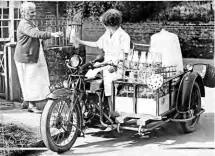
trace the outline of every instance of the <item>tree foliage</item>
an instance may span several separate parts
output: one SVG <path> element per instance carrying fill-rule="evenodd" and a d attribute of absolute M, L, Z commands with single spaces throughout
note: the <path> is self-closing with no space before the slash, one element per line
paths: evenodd
<path fill-rule="evenodd" d="M 71 18 L 72 19 L 78 12 L 82 19 L 87 19 L 98 20 L 99 16 L 107 10 L 111 8 L 115 8 L 119 10 L 123 13 L 123 22 L 137 22 L 149 20 L 156 20 L 160 21 L 173 20 L 179 20 L 179 18 L 183 19 L 183 20 L 187 18 L 189 20 L 193 17 L 204 18 L 208 15 L 208 11 L 210 14 L 210 8 L 208 9 L 199 5 L 194 2 L 184 3 L 181 1 L 69 1 L 71 2 L 67 2 L 67 17 Z M 184 15 L 184 7 L 185 9 L 186 16 L 182 15 L 182 12 Z"/>

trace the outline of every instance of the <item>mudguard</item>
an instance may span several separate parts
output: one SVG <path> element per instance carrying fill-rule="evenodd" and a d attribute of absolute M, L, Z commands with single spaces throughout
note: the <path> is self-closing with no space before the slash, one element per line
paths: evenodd
<path fill-rule="evenodd" d="M 74 92 L 70 90 L 65 88 L 60 88 L 62 89 L 57 89 L 55 90 L 46 97 L 49 99 L 56 99 L 60 98 L 65 97 L 72 94 Z"/>
<path fill-rule="evenodd" d="M 47 96 L 48 99 L 52 99 L 54 100 L 64 97 L 66 97 L 73 94 L 73 91 L 70 90 L 65 88 L 60 88 L 62 89 L 57 89 L 55 90 Z M 80 129 L 82 129 L 83 123 L 83 116 L 81 110 L 82 110 L 80 105 L 79 103 L 77 104 L 78 108 L 79 114 L 81 114 L 81 122 L 80 127 L 81 125 Z"/>
<path fill-rule="evenodd" d="M 191 94 L 193 87 L 194 83 L 197 82 L 199 86 L 201 94 L 201 97 L 205 97 L 205 93 L 204 84 L 201 76 L 196 72 L 189 72 L 185 74 L 182 79 L 179 86 L 179 89 L 176 102 L 176 109 L 179 113 L 183 113 L 189 111 L 190 107 Z"/>

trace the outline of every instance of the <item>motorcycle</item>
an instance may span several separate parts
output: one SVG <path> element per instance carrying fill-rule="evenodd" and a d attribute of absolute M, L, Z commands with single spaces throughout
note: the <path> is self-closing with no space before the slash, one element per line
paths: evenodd
<path fill-rule="evenodd" d="M 148 77 L 156 84 L 150 83 L 146 84 L 137 82 L 131 82 L 127 79 L 121 79 L 113 81 L 112 86 L 113 91 L 112 98 L 114 111 L 117 112 L 115 116 L 108 116 L 109 110 L 104 97 L 103 81 L 101 75 L 97 74 L 96 78 L 86 78 L 85 75 L 88 70 L 103 67 L 109 65 L 114 65 L 111 63 L 101 63 L 105 59 L 100 55 L 96 59 L 81 66 L 81 59 L 77 56 L 73 56 L 72 58 L 66 61 L 66 65 L 70 72 L 67 79 L 63 83 L 64 87 L 53 91 L 48 97 L 48 101 L 44 108 L 41 118 L 41 132 L 42 138 L 46 146 L 51 150 L 59 153 L 67 151 L 71 148 L 79 136 L 84 136 L 84 128 L 86 124 L 98 122 L 105 127 L 110 127 L 116 129 L 120 134 L 122 129 L 137 131 L 139 135 L 143 135 L 170 122 L 177 122 L 181 124 L 184 133 L 190 133 L 196 130 L 200 116 L 205 111 L 201 105 L 201 97 L 205 97 L 205 86 L 210 87 L 215 87 L 215 68 L 207 64 L 190 64 L 185 67 L 184 72 L 176 74 L 174 72 L 174 67 L 165 67 L 155 70 L 155 74 L 152 76 L 159 78 L 153 81 L 153 77 Z M 195 69 L 202 68 L 204 72 L 202 75 Z M 95 65 L 96 62 L 100 62 L 100 65 Z M 127 73 L 132 71 L 127 70 Z"/>
<path fill-rule="evenodd" d="M 48 95 L 48 101 L 45 106 L 41 118 L 41 132 L 42 138 L 46 146 L 51 150 L 57 152 L 64 152 L 70 149 L 75 142 L 78 136 L 84 135 L 83 129 L 86 125 L 90 125 L 95 124 L 100 122 L 104 127 L 109 127 L 108 122 L 113 124 L 113 120 L 108 116 L 108 105 L 105 99 L 103 82 L 101 74 L 97 74 L 95 78 L 86 78 L 85 75 L 89 69 L 93 69 L 103 67 L 109 65 L 114 65 L 111 63 L 101 63 L 95 66 L 95 63 L 104 61 L 104 57 L 100 55 L 94 60 L 82 65 L 82 60 L 78 55 L 74 55 L 71 59 L 66 60 L 66 65 L 69 71 L 68 77 L 66 79 L 63 83 L 64 88 L 56 89 L 52 93 Z"/>

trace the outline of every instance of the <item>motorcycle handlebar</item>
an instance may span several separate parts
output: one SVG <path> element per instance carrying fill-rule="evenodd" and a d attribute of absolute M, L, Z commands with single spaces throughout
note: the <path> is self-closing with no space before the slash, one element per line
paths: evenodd
<path fill-rule="evenodd" d="M 89 61 L 89 62 L 83 65 L 82 65 L 80 69 L 83 70 L 87 68 L 88 67 L 93 65 L 91 61 Z"/>
<path fill-rule="evenodd" d="M 98 68 L 110 65 L 111 66 L 118 67 L 112 63 L 104 63 L 97 65 L 93 66 L 94 68 Z"/>
<path fill-rule="evenodd" d="M 91 69 L 93 69 L 102 67 L 110 65 L 111 66 L 116 67 L 118 67 L 111 62 L 108 62 L 102 63 L 98 65 L 94 65 L 94 63 L 90 61 L 89 62 L 83 65 L 79 68 L 82 72 L 83 71 L 88 67 L 91 66 Z M 66 62 L 66 66 L 71 69 L 78 69 L 76 68 L 75 68 L 71 66 L 70 66 L 68 62 Z"/>
<path fill-rule="evenodd" d="M 92 66 L 92 69 L 103 67 L 108 65 L 115 66 L 115 67 L 117 66 L 112 63 L 107 63 L 109 62 L 98 64 L 100 65 L 93 65 L 93 62 L 89 62 L 85 64 L 81 67 L 81 70 L 83 70 L 89 66 Z"/>

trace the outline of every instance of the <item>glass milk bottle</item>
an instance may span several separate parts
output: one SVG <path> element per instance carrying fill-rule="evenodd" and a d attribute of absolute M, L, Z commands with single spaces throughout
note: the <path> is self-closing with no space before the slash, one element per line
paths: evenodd
<path fill-rule="evenodd" d="M 120 79 L 124 79 L 124 67 L 123 69 L 124 65 L 123 60 L 119 60 L 118 64 L 117 65 L 117 78 Z"/>
<path fill-rule="evenodd" d="M 147 83 L 148 79 L 153 73 L 154 58 L 154 54 L 151 50 L 148 54 L 147 59 L 147 65 L 145 77 L 145 83 Z"/>
<path fill-rule="evenodd" d="M 138 55 L 138 51 L 134 51 L 134 53 L 131 63 L 131 68 L 137 70 L 138 69 L 139 59 Z"/>
<path fill-rule="evenodd" d="M 140 83 L 144 83 L 145 85 L 145 75 L 146 71 L 145 73 L 147 64 L 146 60 L 147 62 L 146 57 L 146 52 L 142 51 L 144 52 L 141 52 L 141 56 L 139 62 L 139 76 L 138 80 Z"/>
<path fill-rule="evenodd" d="M 129 73 L 129 77 L 128 82 L 132 83 L 136 81 L 135 80 L 134 71 L 130 71 Z"/>
<path fill-rule="evenodd" d="M 146 57 L 146 53 L 144 50 L 142 53 L 141 51 L 141 56 L 139 62 L 139 69 L 142 70 L 146 67 L 147 62 Z"/>
<path fill-rule="evenodd" d="M 149 52 L 147 58 L 147 62 L 148 66 L 149 66 L 153 65 L 154 61 L 154 53 L 153 52 Z"/>
<path fill-rule="evenodd" d="M 133 52 L 132 51 L 129 53 L 125 53 L 125 57 L 124 62 L 125 69 L 130 69 L 130 64 L 132 57 Z"/>
<path fill-rule="evenodd" d="M 79 46 L 79 44 L 74 38 L 78 37 L 77 36 L 76 32 L 75 27 L 73 27 L 71 28 L 70 39 L 70 43 L 73 43 L 74 47 L 78 48 Z"/>
<path fill-rule="evenodd" d="M 162 65 L 162 54 L 157 52 L 158 53 L 155 53 L 154 61 L 156 66 L 159 67 L 163 66 Z"/>

